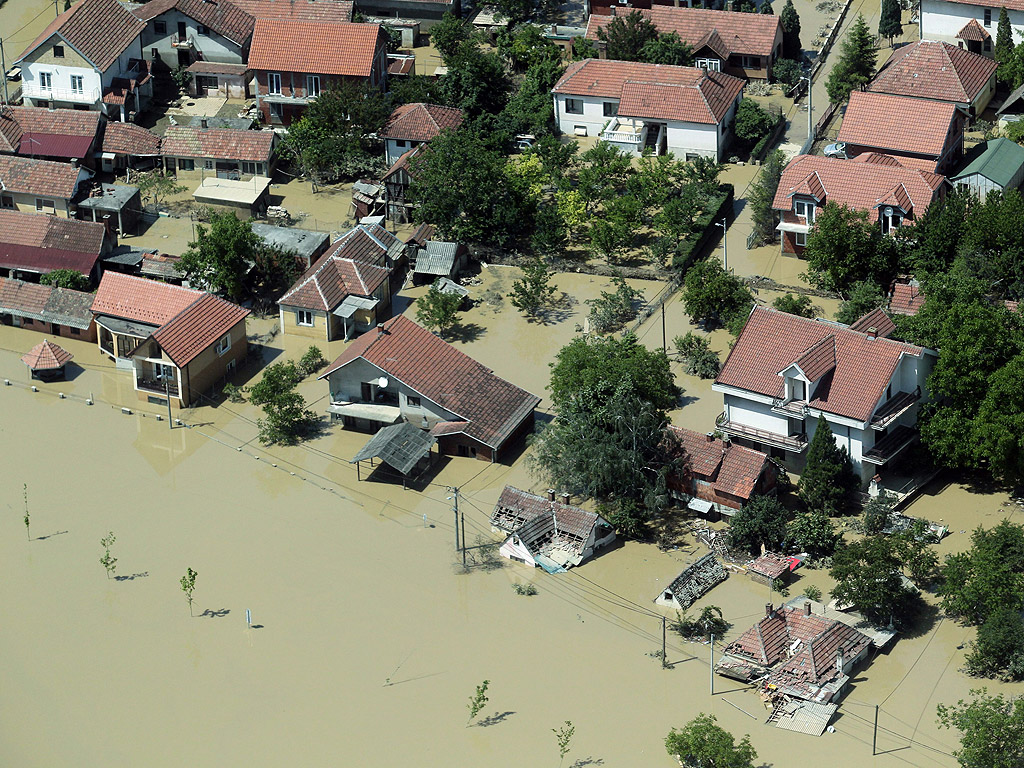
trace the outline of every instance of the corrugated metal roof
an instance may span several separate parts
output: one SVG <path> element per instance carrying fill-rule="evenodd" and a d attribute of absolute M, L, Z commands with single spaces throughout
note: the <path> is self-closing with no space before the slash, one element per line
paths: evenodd
<path fill-rule="evenodd" d="M 427 457 L 437 438 L 407 422 L 386 427 L 377 432 L 349 462 L 353 463 L 372 458 L 378 458 L 404 475 L 408 475 L 420 459 Z"/>

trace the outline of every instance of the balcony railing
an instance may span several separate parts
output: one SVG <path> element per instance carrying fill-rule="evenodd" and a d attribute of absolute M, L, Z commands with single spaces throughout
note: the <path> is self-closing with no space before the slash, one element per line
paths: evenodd
<path fill-rule="evenodd" d="M 637 131 L 620 131 L 606 130 L 601 133 L 601 139 L 605 141 L 623 143 L 640 144 L 642 140 L 641 134 Z"/>
<path fill-rule="evenodd" d="M 871 419 L 871 428 L 878 430 L 884 429 L 914 405 L 921 398 L 921 390 L 919 386 L 915 392 L 899 392 L 879 407 Z"/>
<path fill-rule="evenodd" d="M 901 424 L 874 444 L 874 446 L 862 455 L 862 459 L 870 464 L 883 465 L 889 461 L 914 442 L 918 434 L 916 430 Z"/>
<path fill-rule="evenodd" d="M 99 89 L 93 89 L 73 90 L 43 87 L 34 82 L 22 82 L 22 97 L 81 103 L 94 103 L 100 99 Z"/>
<path fill-rule="evenodd" d="M 190 48 L 194 47 L 194 41 L 191 36 L 181 36 L 177 34 L 172 36 L 171 43 L 173 48 Z"/>
<path fill-rule="evenodd" d="M 772 407 L 772 411 L 778 413 L 799 418 L 805 418 L 808 414 L 808 404 L 802 401 L 790 400 L 785 400 L 777 398 L 773 400 Z"/>
<path fill-rule="evenodd" d="M 171 396 L 178 396 L 179 392 L 177 382 L 160 380 L 142 377 L 138 377 L 136 381 L 138 389 L 152 392 L 160 394 L 167 394 Z"/>
<path fill-rule="evenodd" d="M 756 428 L 727 419 L 724 412 L 716 418 L 716 425 L 723 432 L 774 447 L 797 453 L 801 453 L 806 449 L 808 442 L 806 434 L 786 435 Z"/>

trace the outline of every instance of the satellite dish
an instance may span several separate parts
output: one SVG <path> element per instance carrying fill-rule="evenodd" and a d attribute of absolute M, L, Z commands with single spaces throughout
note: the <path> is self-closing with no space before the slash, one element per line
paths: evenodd
<path fill-rule="evenodd" d="M 381 389 L 385 389 L 389 386 L 389 381 L 387 377 L 381 376 L 378 381 L 378 385 Z"/>
<path fill-rule="evenodd" d="M 889 206 L 887 206 L 883 209 L 883 213 L 886 217 L 890 217 L 893 215 L 894 211 L 893 207 Z"/>

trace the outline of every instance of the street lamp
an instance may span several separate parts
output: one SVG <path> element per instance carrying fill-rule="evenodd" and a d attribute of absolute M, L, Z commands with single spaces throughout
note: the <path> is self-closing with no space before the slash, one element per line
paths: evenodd
<path fill-rule="evenodd" d="M 799 80 L 805 80 L 808 84 L 807 95 L 808 93 L 808 137 L 813 143 L 812 120 L 813 105 L 812 94 L 812 79 L 808 76 L 801 76 Z"/>
<path fill-rule="evenodd" d="M 725 270 L 728 271 L 727 248 L 727 218 L 724 218 L 720 221 L 716 221 L 715 224 L 723 229 L 723 265 Z"/>

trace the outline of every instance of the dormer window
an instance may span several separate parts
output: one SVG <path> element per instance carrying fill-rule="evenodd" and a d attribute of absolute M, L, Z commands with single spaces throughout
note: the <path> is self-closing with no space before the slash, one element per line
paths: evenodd
<path fill-rule="evenodd" d="M 815 209 L 815 205 L 812 201 L 796 200 L 794 202 L 794 213 L 799 217 L 805 218 L 808 224 L 814 223 Z"/>
<path fill-rule="evenodd" d="M 880 214 L 881 226 L 883 235 L 888 234 L 901 226 L 904 219 L 904 214 L 900 209 L 889 206 L 883 207 Z"/>
<path fill-rule="evenodd" d="M 806 384 L 803 380 L 791 377 L 786 377 L 787 401 L 807 402 L 806 391 Z"/>

